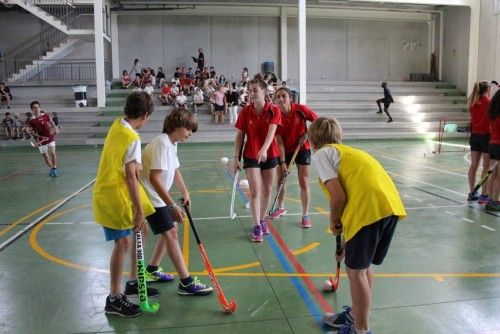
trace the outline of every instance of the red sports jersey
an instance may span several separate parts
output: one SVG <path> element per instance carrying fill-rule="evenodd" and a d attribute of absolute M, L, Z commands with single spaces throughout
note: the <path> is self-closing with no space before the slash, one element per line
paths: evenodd
<path fill-rule="evenodd" d="M 488 114 L 488 110 L 490 102 L 490 98 L 483 95 L 479 99 L 477 103 L 470 107 L 469 112 L 471 116 L 471 133 L 476 134 L 486 134 L 490 133 L 490 122 Z"/>
<path fill-rule="evenodd" d="M 298 145 L 299 138 L 307 132 L 306 120 L 312 122 L 318 118 L 317 114 L 305 105 L 293 103 L 291 105 L 291 110 L 289 114 L 282 113 L 281 118 L 282 126 L 278 128 L 276 135 L 280 135 L 283 139 L 286 153 L 293 153 Z M 307 140 L 300 149 L 301 151 L 310 149 L 310 144 Z"/>
<path fill-rule="evenodd" d="M 278 107 L 267 102 L 261 112 L 258 114 L 252 104 L 243 108 L 238 117 L 235 127 L 243 131 L 247 137 L 243 155 L 246 159 L 257 159 L 257 155 L 264 143 L 270 126 L 272 124 L 281 125 L 281 113 Z M 280 153 L 276 139 L 273 140 L 266 154 L 268 159 L 279 157 Z"/>
<path fill-rule="evenodd" d="M 32 128 L 38 135 L 43 137 L 47 137 L 48 138 L 44 140 L 40 140 L 40 145 L 45 145 L 53 141 L 54 141 L 54 136 L 51 132 L 50 119 L 49 115 L 48 115 L 44 113 L 33 119 L 28 122 L 28 126 Z"/>
<path fill-rule="evenodd" d="M 496 120 L 491 120 L 491 127 L 490 143 L 500 145 L 500 116 L 498 116 L 494 119 Z"/>

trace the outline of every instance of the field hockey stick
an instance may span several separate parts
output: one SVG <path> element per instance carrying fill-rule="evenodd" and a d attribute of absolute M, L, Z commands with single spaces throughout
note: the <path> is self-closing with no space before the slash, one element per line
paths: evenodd
<path fill-rule="evenodd" d="M 149 303 L 147 293 L 147 283 L 145 275 L 145 270 L 144 255 L 142 241 L 142 236 L 141 231 L 135 232 L 136 249 L 137 271 L 137 275 L 139 298 L 139 305 L 141 310 L 147 313 L 156 313 L 159 309 L 160 306 L 158 302 Z"/>
<path fill-rule="evenodd" d="M 279 186 L 278 184 L 277 192 L 270 210 L 269 210 L 268 214 L 271 215 L 271 214 L 275 209 L 276 204 L 280 195 L 283 190 L 288 176 L 291 172 L 291 167 L 294 163 L 297 155 L 300 149 L 301 145 L 299 144 L 294 152 L 294 153 L 287 167 L 287 170 L 284 175 L 280 182 Z"/>
<path fill-rule="evenodd" d="M 341 265 L 340 261 L 336 261 L 336 273 L 335 278 L 332 276 L 330 276 L 330 281 L 332 287 L 330 291 L 335 292 L 336 291 L 339 285 L 340 279 L 340 271 Z M 342 254 L 341 236 L 340 232 L 336 237 L 336 255 L 339 256 Z M 342 229 L 342 225 L 341 223 L 337 223 L 335 227 L 338 231 Z"/>
<path fill-rule="evenodd" d="M 31 146 L 35 147 L 39 147 L 43 141 L 47 140 L 50 138 L 43 136 L 39 135 L 35 132 L 31 132 L 33 133 L 30 133 L 32 141 L 31 139 L 30 142 Z"/>
<path fill-rule="evenodd" d="M 472 193 L 473 193 L 479 190 L 480 187 L 486 182 L 497 166 L 497 162 L 498 163 L 497 161 L 487 172 L 481 179 L 477 185 L 476 185 L 472 191 Z"/>
<path fill-rule="evenodd" d="M 236 217 L 235 207 L 235 203 L 236 193 L 238 185 L 238 179 L 239 175 L 240 167 L 236 170 L 235 176 L 234 174 L 233 186 L 231 196 L 230 209 L 230 213 L 229 215 L 231 220 L 234 220 Z M 243 152 L 244 140 L 245 138 L 243 133 L 242 143 L 239 152 L 238 156 L 238 160 L 241 164 L 242 152 Z"/>
<path fill-rule="evenodd" d="M 223 309 L 225 313 L 231 314 L 236 311 L 237 306 L 236 302 L 233 298 L 229 303 L 224 294 L 216 276 L 213 270 L 211 263 L 200 239 L 191 216 L 189 208 L 181 199 L 181 203 L 186 213 L 190 225 L 197 242 L 198 248 L 202 256 L 202 259 L 206 270 L 216 291 L 219 302 Z"/>

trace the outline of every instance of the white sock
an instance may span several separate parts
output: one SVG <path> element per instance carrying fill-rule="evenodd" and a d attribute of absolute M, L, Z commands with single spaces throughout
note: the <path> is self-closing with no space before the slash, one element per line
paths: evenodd
<path fill-rule="evenodd" d="M 358 334 L 368 334 L 369 332 L 369 330 L 361 330 L 355 329 L 355 333 Z"/>

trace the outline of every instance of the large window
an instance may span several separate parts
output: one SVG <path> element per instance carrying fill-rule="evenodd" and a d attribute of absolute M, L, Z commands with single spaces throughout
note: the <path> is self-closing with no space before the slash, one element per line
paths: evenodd
<path fill-rule="evenodd" d="M 494 0 L 494 13 L 495 15 L 499 15 L 500 13 L 500 0 Z"/>

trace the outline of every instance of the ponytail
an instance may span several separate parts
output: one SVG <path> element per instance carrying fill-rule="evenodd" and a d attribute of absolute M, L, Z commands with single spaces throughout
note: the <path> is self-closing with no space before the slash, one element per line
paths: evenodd
<path fill-rule="evenodd" d="M 469 109 L 478 102 L 480 97 L 484 95 L 489 91 L 490 87 L 490 83 L 486 81 L 482 81 L 480 82 L 475 82 L 473 88 L 472 92 L 468 98 L 467 101 L 467 106 Z"/>

